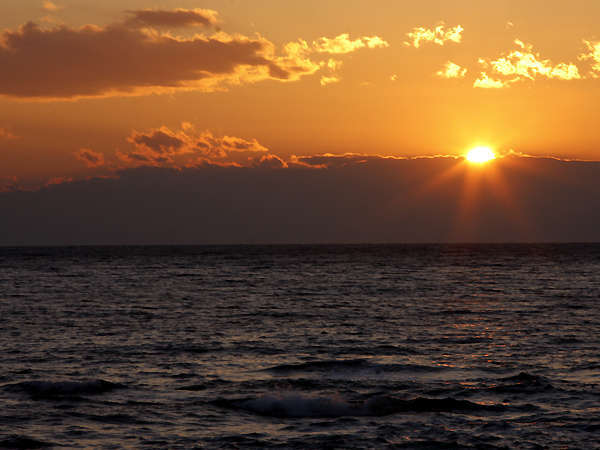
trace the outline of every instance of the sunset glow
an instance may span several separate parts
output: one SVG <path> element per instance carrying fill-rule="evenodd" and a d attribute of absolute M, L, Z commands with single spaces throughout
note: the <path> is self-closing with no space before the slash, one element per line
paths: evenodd
<path fill-rule="evenodd" d="M 0 2 L 0 307 L 3 372 L 0 400 L 11 412 L 0 416 L 0 449 L 56 447 L 260 448 L 386 448 L 390 446 L 453 448 L 471 443 L 482 448 L 579 448 L 598 440 L 597 376 L 585 367 L 600 367 L 597 349 L 600 229 L 600 0 L 100 0 L 4 0 Z M 338 372 L 354 381 L 337 387 Z M 152 410 L 138 407 L 153 398 Z M 470 388 L 468 399 L 456 383 Z"/>
<path fill-rule="evenodd" d="M 494 217 L 494 225 L 516 215 L 513 199 L 554 186 L 554 177 L 580 181 L 584 168 L 566 162 L 582 161 L 591 174 L 600 156 L 600 134 L 595 131 L 600 108 L 600 2 L 549 0 L 478 2 L 328 0 L 248 1 L 198 0 L 157 1 L 143 0 L 8 0 L 0 3 L 0 197 L 7 198 L 3 222 L 12 217 L 14 230 L 25 233 L 30 223 L 49 224 L 44 211 L 70 211 L 75 222 L 83 220 L 83 204 L 102 204 L 104 196 L 84 190 L 111 186 L 109 198 L 128 199 L 144 211 L 124 206 L 114 212 L 105 211 L 98 223 L 127 224 L 142 217 L 144 230 L 161 217 L 181 217 L 196 242 L 304 240 L 290 231 L 298 227 L 310 242 L 342 240 L 332 224 L 356 224 L 359 216 L 368 222 L 348 227 L 344 241 L 393 240 L 476 240 L 479 226 L 473 217 Z M 17 192 L 51 192 L 63 206 L 42 211 L 46 199 L 27 206 Z M 473 231 L 452 235 L 445 223 L 462 215 Z M 192 219 L 211 216 L 216 234 L 202 233 Z M 247 224 L 251 216 L 264 219 L 241 234 L 234 224 Z M 169 214 L 155 214 L 156 196 L 167 202 Z M 153 196 L 140 187 L 145 183 L 165 188 Z M 515 176 L 523 168 L 540 175 L 535 179 Z M 404 211 L 408 216 L 392 227 L 391 215 Z M 3 230 L 9 242 L 29 242 L 22 238 Z M 440 228 L 425 234 L 423 223 L 438 223 Z M 149 241 L 171 242 L 173 236 L 147 237 Z M 546 181 L 541 188 L 514 184 Z M 360 213 L 340 217 L 361 203 Z M 182 230 L 180 222 L 159 229 Z M 24 210 L 23 222 L 16 221 L 16 210 Z M 494 207 L 488 216 L 480 214 L 483 207 Z M 199 194 L 178 204 L 190 191 Z M 419 221 L 411 208 L 426 214 Z M 58 225 L 68 239 L 79 240 Z M 42 215 L 35 222 L 32 207 Z M 261 205 L 250 207 L 254 199 L 261 199 Z M 173 195 L 182 184 L 189 188 Z M 231 204 L 240 198 L 239 211 Z M 335 208 L 348 200 L 347 209 Z M 509 228 L 498 225 L 499 235 Z"/>

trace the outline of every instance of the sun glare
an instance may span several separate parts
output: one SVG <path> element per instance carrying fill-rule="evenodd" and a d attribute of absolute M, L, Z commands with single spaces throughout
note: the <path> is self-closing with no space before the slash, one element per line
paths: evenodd
<path fill-rule="evenodd" d="M 484 146 L 478 146 L 468 151 L 466 158 L 470 163 L 483 164 L 495 159 L 496 157 L 494 153 L 491 148 Z"/>

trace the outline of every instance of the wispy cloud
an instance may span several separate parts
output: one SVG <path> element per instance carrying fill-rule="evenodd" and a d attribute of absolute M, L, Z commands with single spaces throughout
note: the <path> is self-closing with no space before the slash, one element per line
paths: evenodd
<path fill-rule="evenodd" d="M 460 25 L 450 28 L 446 28 L 443 22 L 433 28 L 417 27 L 407 34 L 409 41 L 406 41 L 404 44 L 418 49 L 424 43 L 432 43 L 442 46 L 446 44 L 447 42 L 460 43 L 462 39 L 462 33 L 465 29 Z"/>
<path fill-rule="evenodd" d="M 442 70 L 441 70 L 436 73 L 439 77 L 451 79 L 449 78 L 464 78 L 467 72 L 467 69 L 462 67 L 461 66 L 450 61 L 448 61 L 444 66 Z"/>
<path fill-rule="evenodd" d="M 368 48 L 372 49 L 377 48 L 384 48 L 389 47 L 389 43 L 377 36 L 364 36 L 352 40 L 347 32 L 332 38 L 322 37 L 312 43 L 315 51 L 319 53 L 338 54 L 343 54 L 352 52 L 364 48 Z"/>

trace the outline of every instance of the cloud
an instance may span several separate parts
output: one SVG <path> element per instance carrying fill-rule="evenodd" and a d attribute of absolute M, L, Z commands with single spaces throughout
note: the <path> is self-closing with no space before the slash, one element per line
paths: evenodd
<path fill-rule="evenodd" d="M 385 156 L 351 153 L 339 154 L 332 154 L 328 153 L 320 155 L 311 155 L 301 156 L 293 155 L 290 163 L 306 167 L 317 168 L 338 168 L 377 162 L 406 160 L 410 159 L 405 157 Z"/>
<path fill-rule="evenodd" d="M 42 4 L 43 9 L 50 12 L 55 12 L 62 9 L 62 8 L 51 1 L 49 0 L 44 0 Z"/>
<path fill-rule="evenodd" d="M 320 85 L 324 87 L 330 84 L 336 83 L 340 82 L 340 78 L 335 76 L 322 76 L 320 80 Z"/>
<path fill-rule="evenodd" d="M 126 140 L 132 147 L 131 151 L 117 151 L 117 157 L 121 163 L 128 167 L 148 166 L 181 168 L 207 164 L 245 166 L 252 166 L 257 160 L 257 155 L 262 156 L 268 153 L 269 149 L 262 145 L 255 139 L 249 139 L 233 136 L 225 136 L 219 137 L 208 131 L 198 132 L 190 123 L 184 123 L 180 130 L 172 130 L 166 126 L 142 132 L 134 130 Z"/>
<path fill-rule="evenodd" d="M 17 139 L 17 136 L 16 136 L 9 131 L 3 128 L 0 128 L 0 139 L 10 140 L 15 139 Z"/>
<path fill-rule="evenodd" d="M 253 167 L 257 168 L 272 169 L 279 169 L 288 168 L 288 164 L 282 159 L 276 155 L 270 154 L 261 156 L 257 161 L 254 162 Z"/>
<path fill-rule="evenodd" d="M 218 20 L 218 14 L 216 11 L 207 9 L 186 9 L 164 10 L 145 9 L 143 10 L 137 10 L 127 11 L 131 16 L 126 22 L 127 25 L 135 27 L 164 27 L 171 28 L 197 26 L 209 26 L 217 24 Z"/>
<path fill-rule="evenodd" d="M 319 70 L 318 64 L 308 64 L 291 54 L 275 55 L 275 46 L 263 37 L 250 38 L 238 35 L 232 36 L 221 32 L 209 37 L 198 35 L 191 38 L 184 38 L 119 24 L 102 27 L 89 25 L 79 28 L 63 26 L 47 29 L 30 22 L 16 30 L 6 30 L 0 37 L 0 95 L 27 98 L 68 98 L 170 92 L 179 89 L 192 89 L 210 91 L 234 84 L 253 83 L 265 80 L 293 81 Z"/>
<path fill-rule="evenodd" d="M 439 24 L 439 25 L 432 29 L 421 27 L 417 27 L 407 34 L 410 40 L 403 43 L 407 46 L 412 46 L 415 48 L 419 48 L 424 43 L 432 43 L 443 46 L 445 43 L 449 42 L 460 43 L 462 39 L 462 33 L 465 29 L 460 25 L 446 29 L 443 22 Z"/>
<path fill-rule="evenodd" d="M 439 77 L 451 79 L 449 78 L 464 78 L 467 72 L 467 69 L 462 67 L 461 66 L 450 61 L 448 61 L 444 66 L 444 68 L 436 73 Z"/>
<path fill-rule="evenodd" d="M 320 86 L 324 87 L 330 84 L 339 83 L 342 79 L 335 73 L 340 70 L 343 64 L 343 61 L 329 58 L 327 61 L 322 61 L 320 64 L 322 69 L 330 73 L 327 75 L 323 74 L 320 79 Z"/>
<path fill-rule="evenodd" d="M 349 33 L 345 33 L 331 39 L 326 37 L 322 37 L 312 43 L 315 51 L 319 53 L 338 54 L 345 54 L 364 48 L 368 48 L 372 49 L 377 48 L 384 48 L 389 47 L 389 43 L 377 36 L 367 37 L 369 36 L 360 37 L 354 40 L 351 39 Z"/>
<path fill-rule="evenodd" d="M 594 72 L 593 76 L 596 77 L 600 76 L 600 41 L 596 42 L 589 41 L 584 39 L 584 43 L 590 52 L 580 55 L 579 60 L 591 60 L 593 65 L 592 69 Z"/>
<path fill-rule="evenodd" d="M 420 242 L 598 242 L 600 237 L 600 162 L 571 162 L 540 158 L 504 157 L 483 172 L 453 158 L 397 159 L 346 155 L 323 157 L 322 162 L 344 161 L 348 164 L 313 170 L 293 165 L 283 171 L 273 157 L 262 160 L 276 163 L 276 167 L 222 167 L 215 165 L 181 169 L 143 168 L 123 170 L 114 178 L 84 180 L 51 185 L 34 192 L 6 192 L 0 195 L 0 245 L 95 244 L 179 244 Z"/>
<path fill-rule="evenodd" d="M 18 178 L 15 176 L 0 176 L 0 193 L 5 192 L 13 191 L 18 189 Z"/>
<path fill-rule="evenodd" d="M 179 137 L 172 131 L 166 127 L 162 127 L 159 129 L 153 130 L 148 133 L 140 133 L 135 130 L 128 139 L 128 141 L 138 148 L 143 148 L 158 154 L 177 154 L 186 144 L 185 140 L 187 136 L 183 135 L 183 138 Z"/>
<path fill-rule="evenodd" d="M 63 184 L 67 183 L 71 183 L 74 179 L 71 177 L 66 177 L 62 176 L 64 177 L 54 177 L 48 180 L 46 184 L 46 187 L 50 186 Z"/>
<path fill-rule="evenodd" d="M 319 63 L 311 59 L 312 55 L 314 51 L 305 40 L 299 39 L 296 41 L 288 42 L 283 49 L 283 55 L 277 59 L 278 63 L 284 68 L 289 67 L 291 70 L 302 71 L 306 74 L 315 74 L 322 66 L 323 62 Z"/>
<path fill-rule="evenodd" d="M 116 170 L 144 167 L 154 167 L 171 168 L 179 170 L 196 167 L 279 168 L 297 168 L 301 167 L 314 169 L 325 168 L 344 167 L 352 165 L 358 165 L 381 160 L 402 160 L 407 158 L 402 157 L 371 155 L 354 153 L 299 156 L 293 155 L 287 161 L 272 152 L 255 138 L 247 138 L 227 135 L 218 136 L 208 130 L 198 131 L 194 125 L 185 121 L 178 130 L 163 126 L 143 131 L 133 130 L 125 140 L 130 146 L 126 149 L 116 149 L 115 158 L 108 158 L 103 154 L 87 148 L 81 149 L 74 155 L 90 168 L 104 167 L 104 175 L 111 175 Z"/>
<path fill-rule="evenodd" d="M 132 146 L 132 150 L 124 152 L 118 151 L 117 154 L 118 159 L 129 166 L 152 165 L 152 166 L 171 165 L 175 164 L 174 155 L 193 152 L 189 148 L 190 143 L 188 135 L 183 131 L 177 133 L 164 126 L 157 129 L 153 129 L 146 132 L 133 131 L 127 140 Z"/>
<path fill-rule="evenodd" d="M 87 167 L 91 168 L 100 167 L 105 164 L 105 159 L 103 154 L 92 150 L 87 148 L 83 148 L 75 153 L 76 158 L 81 161 L 85 163 Z"/>
<path fill-rule="evenodd" d="M 539 53 L 533 51 L 533 45 L 526 44 L 519 40 L 515 40 L 515 44 L 520 48 L 518 50 L 514 50 L 494 60 L 481 59 L 480 62 L 485 67 L 489 67 L 497 74 L 506 78 L 499 87 L 505 87 L 514 82 L 525 80 L 534 80 L 541 77 L 549 79 L 568 80 L 577 80 L 582 78 L 576 65 L 571 63 L 563 63 L 553 64 L 549 59 L 542 59 Z"/>
<path fill-rule="evenodd" d="M 330 71 L 334 72 L 340 70 L 344 62 L 340 60 L 330 59 L 326 62 L 322 62 L 322 66 L 327 67 Z"/>
<path fill-rule="evenodd" d="M 481 72 L 479 78 L 474 81 L 473 87 L 477 88 L 492 89 L 500 89 L 508 86 L 508 83 L 501 80 L 493 79 L 488 76 L 486 72 Z"/>
<path fill-rule="evenodd" d="M 194 90 L 208 92 L 227 89 L 232 86 L 271 80 L 292 82 L 323 69 L 337 72 L 343 63 L 339 60 L 320 60 L 326 54 L 346 54 L 362 48 L 388 48 L 388 43 L 378 36 L 365 36 L 352 40 L 347 33 L 333 38 L 321 37 L 311 45 L 303 39 L 286 43 L 279 53 L 271 41 L 259 35 L 253 38 L 219 31 L 210 35 L 179 36 L 159 28 L 215 25 L 218 16 L 215 11 L 202 9 L 178 10 L 139 10 L 129 11 L 130 17 L 125 21 L 104 26 L 88 25 L 78 28 L 62 25 L 45 28 L 31 21 L 15 30 L 5 30 L 0 35 L 0 95 L 28 99 L 70 99 L 174 92 L 180 90 Z"/>

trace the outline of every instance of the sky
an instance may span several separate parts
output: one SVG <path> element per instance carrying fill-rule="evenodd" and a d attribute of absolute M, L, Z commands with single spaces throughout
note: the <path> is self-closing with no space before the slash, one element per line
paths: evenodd
<path fill-rule="evenodd" d="M 95 186 L 92 197 L 107 188 L 112 196 L 143 195 L 143 186 L 152 181 L 181 198 L 180 184 L 200 185 L 219 193 L 220 203 L 203 204 L 170 202 L 178 208 L 197 208 L 225 223 L 241 183 L 253 180 L 242 193 L 273 201 L 272 194 L 255 187 L 263 180 L 277 192 L 293 180 L 299 185 L 316 184 L 312 194 L 327 199 L 334 190 L 346 202 L 358 197 L 373 214 L 361 218 L 364 228 L 339 234 L 324 232 L 348 214 L 365 215 L 351 205 L 336 217 L 316 213 L 311 233 L 291 224 L 298 211 L 320 210 L 292 189 L 285 208 L 275 201 L 280 234 L 242 233 L 240 227 L 209 237 L 186 235 L 194 243 L 210 242 L 329 241 L 561 240 L 600 239 L 600 235 L 575 232 L 596 224 L 583 217 L 545 236 L 538 230 L 555 211 L 531 213 L 529 229 L 515 211 L 519 203 L 542 209 L 541 199 L 556 198 L 555 186 L 541 181 L 540 173 L 574 182 L 566 187 L 586 211 L 596 199 L 592 173 L 600 156 L 600 133 L 596 132 L 600 105 L 600 3 L 587 0 L 476 1 L 254 0 L 102 0 L 8 0 L 0 3 L 0 203 L 16 216 L 28 199 L 55 196 L 61 211 L 29 211 L 43 224 L 76 207 L 66 202 L 67 197 L 81 206 L 80 192 Z M 398 196 L 410 205 L 417 192 L 438 191 L 424 203 L 439 226 L 418 233 L 419 224 L 400 232 L 382 209 L 381 197 Z M 499 211 L 491 229 L 481 230 L 474 199 L 483 185 L 495 192 L 486 207 Z M 42 236 L 37 228 L 13 240 L 15 229 L 5 228 L 6 242 L 64 242 L 70 234 Z M 497 159 L 485 165 L 469 165 L 463 157 L 474 146 L 488 146 L 495 152 Z M 119 231 L 80 236 L 81 242 L 128 242 L 125 221 Z M 247 224 L 257 213 L 238 205 L 236 221 Z M 170 242 L 169 232 L 149 234 L 144 242 Z M 82 228 L 82 218 L 74 215 L 65 227 Z M 352 178 L 362 172 L 366 182 Z M 574 177 L 573 170 L 586 172 Z"/>

